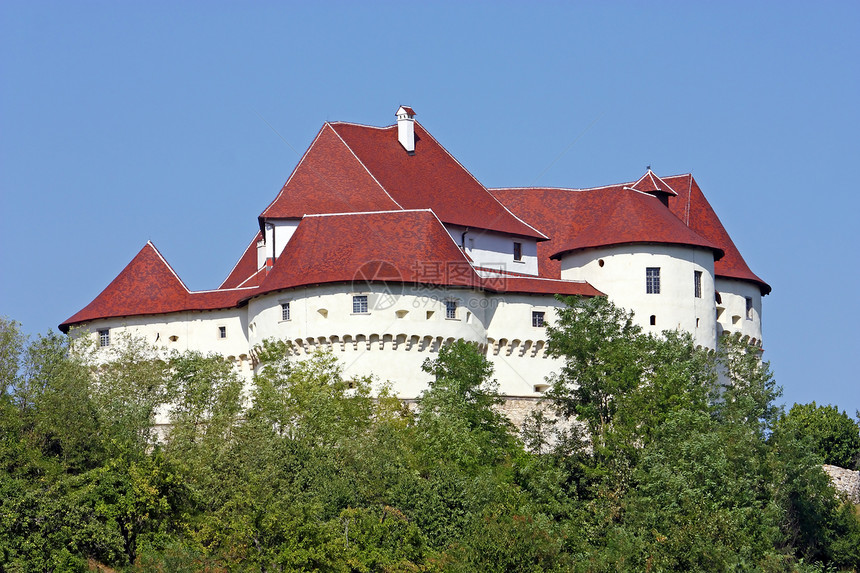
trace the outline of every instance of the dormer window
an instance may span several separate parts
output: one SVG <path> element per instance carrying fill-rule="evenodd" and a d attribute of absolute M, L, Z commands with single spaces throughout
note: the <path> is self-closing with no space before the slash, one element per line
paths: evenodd
<path fill-rule="evenodd" d="M 514 261 L 522 261 L 522 242 L 513 242 L 513 257 Z"/>

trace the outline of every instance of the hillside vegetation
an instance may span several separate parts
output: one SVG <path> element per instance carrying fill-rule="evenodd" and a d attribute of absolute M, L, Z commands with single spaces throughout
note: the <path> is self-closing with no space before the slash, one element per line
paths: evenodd
<path fill-rule="evenodd" d="M 626 313 L 602 298 L 571 299 L 548 334 L 552 352 L 566 361 L 547 394 L 547 408 L 515 429 L 500 412 L 490 364 L 471 345 L 460 342 L 445 347 L 425 367 L 435 380 L 410 410 L 373 379 L 345 379 L 334 357 L 322 353 L 305 362 L 289 362 L 277 340 L 259 350 L 265 366 L 246 396 L 229 363 L 221 357 L 186 353 L 164 358 L 137 340 L 113 346 L 113 361 L 98 366 L 87 352 L 71 352 L 65 339 L 52 334 L 28 341 L 13 322 L 0 320 L 0 571 L 84 571 L 95 562 L 122 571 L 481 571 L 638 571 L 795 571 L 856 570 L 860 565 L 860 517 L 833 490 L 820 465 L 828 459 L 857 463 L 857 424 L 814 405 L 784 414 L 773 403 L 780 393 L 757 350 L 727 337 L 719 354 L 695 348 L 689 336 L 670 332 L 658 338 L 642 334 Z M 170 412 L 170 429 L 152 427 L 158 411 Z"/>

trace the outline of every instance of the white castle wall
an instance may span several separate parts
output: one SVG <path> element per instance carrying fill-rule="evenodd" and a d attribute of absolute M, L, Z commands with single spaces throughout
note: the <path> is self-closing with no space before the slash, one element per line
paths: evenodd
<path fill-rule="evenodd" d="M 381 380 L 391 380 L 396 393 L 403 398 L 416 398 L 427 386 L 430 377 L 420 369 L 426 358 L 435 358 L 440 345 L 462 339 L 476 343 L 487 355 L 496 368 L 495 375 L 504 394 L 537 396 L 535 389 L 559 363 L 545 358 L 545 329 L 532 326 L 532 310 L 544 310 L 548 319 L 552 320 L 554 307 L 560 304 L 550 295 L 492 295 L 467 289 L 438 289 L 413 286 L 394 287 L 393 291 L 380 284 L 366 284 L 346 289 L 342 284 L 300 288 L 262 296 L 249 301 L 249 342 L 252 347 L 269 338 L 291 341 L 291 355 L 299 358 L 306 357 L 318 349 L 329 350 L 343 363 L 346 376 L 374 375 Z M 352 303 L 354 294 L 368 295 L 368 314 L 353 314 Z M 446 300 L 455 300 L 457 305 L 456 319 L 446 318 Z M 283 321 L 281 303 L 290 303 L 290 320 Z"/>
<path fill-rule="evenodd" d="M 716 304 L 717 323 L 718 335 L 724 333 L 739 333 L 743 336 L 748 336 L 753 344 L 760 344 L 762 339 L 762 323 L 761 319 L 762 299 L 760 288 L 752 282 L 717 277 L 715 287 L 720 296 L 721 302 Z M 747 316 L 747 298 L 752 299 L 752 313 Z"/>
<path fill-rule="evenodd" d="M 301 221 L 297 219 L 283 220 L 271 220 L 266 223 L 265 230 L 264 241 L 258 242 L 257 249 L 257 260 L 258 268 L 262 268 L 266 262 L 266 258 L 277 258 L 282 252 L 294 233 L 300 222 Z"/>
<path fill-rule="evenodd" d="M 537 244 L 534 239 L 517 237 L 480 229 L 470 229 L 465 236 L 465 251 L 472 260 L 475 266 L 497 269 L 512 272 L 538 276 Z M 445 225 L 447 231 L 458 246 L 463 246 L 463 233 L 468 229 L 455 225 Z M 514 261 L 513 248 L 514 242 L 519 242 L 522 246 L 522 260 Z"/>
<path fill-rule="evenodd" d="M 561 261 L 561 277 L 568 280 L 585 280 L 601 291 L 608 294 L 615 304 L 634 312 L 634 320 L 647 332 L 659 333 L 665 330 L 679 329 L 692 333 L 696 344 L 715 349 L 717 336 L 713 253 L 707 249 L 670 245 L 640 245 L 632 244 L 588 249 L 564 255 Z M 646 294 L 646 267 L 660 267 L 660 294 Z M 702 296 L 698 298 L 694 296 L 694 271 L 702 272 Z M 655 325 L 650 324 L 650 316 L 655 316 Z"/>
<path fill-rule="evenodd" d="M 544 312 L 545 324 L 552 324 L 556 318 L 555 309 L 564 305 L 550 295 L 507 294 L 493 299 L 494 303 L 488 311 L 490 320 L 487 332 L 488 344 L 487 356 L 493 365 L 496 378 L 499 382 L 501 393 L 511 396 L 540 396 L 547 386 L 547 377 L 560 369 L 563 364 L 562 360 L 546 357 L 546 328 L 533 326 L 532 314 L 535 310 Z"/>

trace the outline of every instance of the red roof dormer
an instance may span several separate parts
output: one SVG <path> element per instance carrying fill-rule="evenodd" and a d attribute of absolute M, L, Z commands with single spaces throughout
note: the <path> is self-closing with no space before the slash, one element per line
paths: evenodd
<path fill-rule="evenodd" d="M 678 195 L 672 187 L 654 173 L 649 167 L 644 175 L 632 185 L 624 188 L 652 195 L 658 198 L 664 205 L 668 207 L 668 197 Z"/>

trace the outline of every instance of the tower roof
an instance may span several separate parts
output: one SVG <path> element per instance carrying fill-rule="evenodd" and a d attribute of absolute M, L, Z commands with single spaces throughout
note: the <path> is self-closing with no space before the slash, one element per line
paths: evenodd
<path fill-rule="evenodd" d="M 68 332 L 71 326 L 97 319 L 159 314 L 189 310 L 209 310 L 236 306 L 240 300 L 248 295 L 250 289 L 236 289 L 212 291 L 190 292 L 151 242 L 147 242 L 134 258 L 106 288 L 90 303 L 80 311 L 59 325 L 61 332 Z"/>

